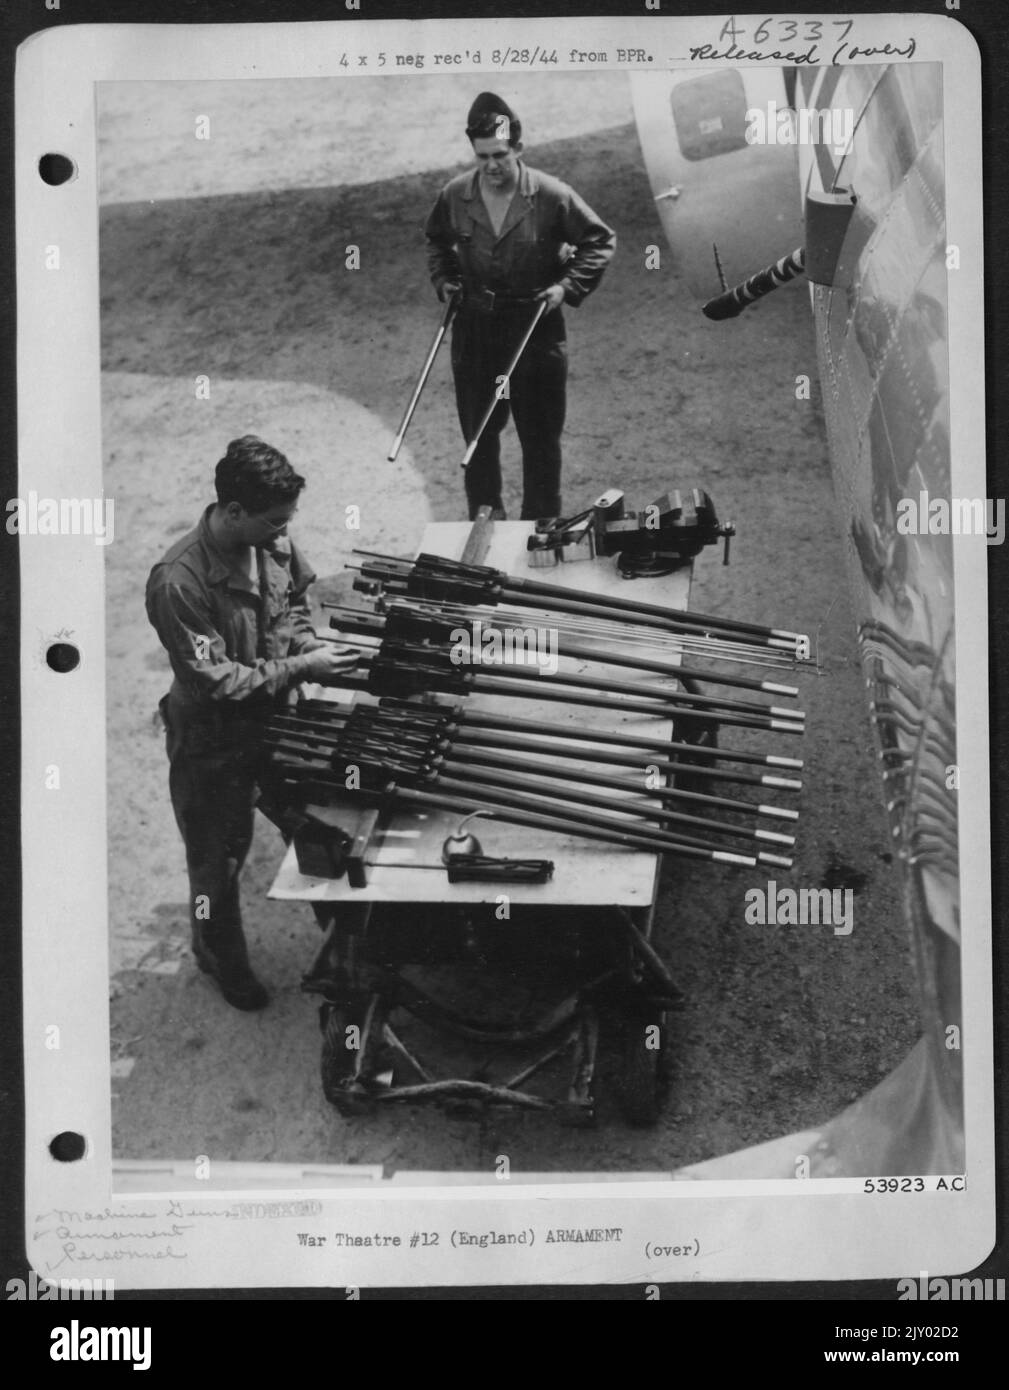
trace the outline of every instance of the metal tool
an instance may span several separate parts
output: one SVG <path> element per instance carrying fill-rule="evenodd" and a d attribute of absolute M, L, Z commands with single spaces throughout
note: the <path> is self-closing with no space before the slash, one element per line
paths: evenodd
<path fill-rule="evenodd" d="M 532 567 L 541 567 L 544 554 L 561 560 L 592 558 L 599 554 L 616 556 L 619 572 L 626 578 L 670 573 L 692 561 L 705 547 L 724 540 L 723 563 L 728 564 L 730 540 L 736 534 L 733 522 L 719 522 L 711 497 L 705 490 L 672 488 L 640 511 L 627 511 L 621 490 L 611 489 L 601 495 L 590 507 L 570 518 L 548 518 L 537 523 L 536 533 L 528 538 L 527 549 Z"/>
<path fill-rule="evenodd" d="M 444 313 L 418 377 L 391 448 L 387 456 L 388 461 L 395 461 L 431 371 L 439 349 L 458 307 L 460 295 L 455 293 L 449 299 Z"/>
<path fill-rule="evenodd" d="M 503 398 L 510 384 L 510 379 L 538 324 L 547 308 L 547 301 L 541 299 L 538 303 L 532 319 L 521 340 L 506 370 L 496 388 L 493 396 L 464 454 L 461 466 L 464 469 L 468 467 L 479 444 L 481 438 L 495 410 Z"/>

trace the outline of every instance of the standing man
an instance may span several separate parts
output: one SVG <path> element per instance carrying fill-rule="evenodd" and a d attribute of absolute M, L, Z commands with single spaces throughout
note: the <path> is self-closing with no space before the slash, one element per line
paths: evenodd
<path fill-rule="evenodd" d="M 442 303 L 456 293 L 462 298 L 453 326 L 452 363 L 459 419 L 469 445 L 489 404 L 500 391 L 500 398 L 465 474 L 470 517 L 484 504 L 503 518 L 499 438 L 512 409 L 523 455 L 523 519 L 560 515 L 561 438 L 566 408 L 567 349 L 562 303 L 577 307 L 598 284 L 615 249 L 616 235 L 568 184 L 523 164 L 520 121 L 505 101 L 491 93 L 481 93 L 470 108 L 466 129 L 478 166 L 450 181 L 442 190 L 426 225 L 431 277 Z M 500 381 L 541 300 L 548 306 L 513 374 L 505 396 Z"/>
<path fill-rule="evenodd" d="M 175 680 L 160 705 L 166 728 L 172 805 L 186 847 L 193 951 L 199 967 L 215 980 L 227 1002 L 244 1011 L 263 1008 L 269 995 L 250 968 L 241 919 L 238 878 L 251 843 L 256 799 L 256 764 L 263 727 L 301 681 L 327 682 L 354 665 L 354 654 L 317 638 L 312 627 L 306 593 L 315 577 L 302 553 L 286 537 L 304 482 L 281 453 L 252 435 L 231 442 L 215 471 L 217 503 L 207 508 L 197 527 L 173 545 L 150 573 L 146 595 L 147 614 L 170 658 Z"/>

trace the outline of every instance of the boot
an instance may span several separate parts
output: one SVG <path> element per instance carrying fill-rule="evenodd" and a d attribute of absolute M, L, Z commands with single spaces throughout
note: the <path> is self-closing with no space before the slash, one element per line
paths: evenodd
<path fill-rule="evenodd" d="M 210 943 L 205 931 L 193 930 L 193 952 L 199 969 L 210 976 L 217 984 L 224 999 L 232 1006 L 243 1011 L 254 1011 L 264 1008 L 269 1001 L 269 993 L 255 975 L 249 964 L 243 936 L 239 927 L 238 941 L 232 942 Z"/>

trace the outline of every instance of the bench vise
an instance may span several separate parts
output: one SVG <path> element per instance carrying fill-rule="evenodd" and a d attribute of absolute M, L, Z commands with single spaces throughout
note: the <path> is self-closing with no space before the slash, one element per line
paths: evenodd
<path fill-rule="evenodd" d="M 626 578 L 667 574 L 691 562 L 704 547 L 724 540 L 724 563 L 728 564 L 730 539 L 736 532 L 732 522 L 719 523 L 711 497 L 704 489 L 672 489 L 638 512 L 626 509 L 623 491 L 613 487 L 602 494 L 590 507 L 570 518 L 548 518 L 539 520 L 527 543 L 529 565 L 534 568 L 552 567 L 562 561 L 568 562 L 615 554 L 619 571 Z"/>

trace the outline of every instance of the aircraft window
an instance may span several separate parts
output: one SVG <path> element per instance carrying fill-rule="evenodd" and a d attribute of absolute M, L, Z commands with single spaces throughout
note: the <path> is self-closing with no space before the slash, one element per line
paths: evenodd
<path fill-rule="evenodd" d="M 670 95 L 671 108 L 681 152 L 685 159 L 695 161 L 745 148 L 746 113 L 747 105 L 743 81 L 738 72 L 728 71 L 685 81 L 674 86 Z"/>

